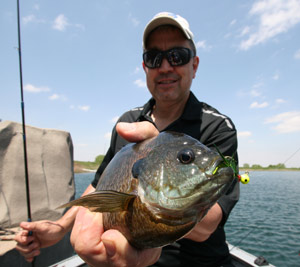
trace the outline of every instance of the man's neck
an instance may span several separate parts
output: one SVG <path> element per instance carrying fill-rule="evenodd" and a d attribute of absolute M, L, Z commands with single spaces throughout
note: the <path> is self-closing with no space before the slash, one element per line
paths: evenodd
<path fill-rule="evenodd" d="M 184 101 L 182 101 L 174 103 L 165 103 L 167 102 L 161 103 L 156 103 L 153 109 L 151 116 L 157 127 L 159 131 L 163 130 L 169 125 L 173 122 L 177 120 L 182 114 L 183 112 L 188 98 Z"/>

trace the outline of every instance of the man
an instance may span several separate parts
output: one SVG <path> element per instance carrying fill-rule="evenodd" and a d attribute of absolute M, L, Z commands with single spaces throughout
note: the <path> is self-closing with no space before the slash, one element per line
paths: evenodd
<path fill-rule="evenodd" d="M 231 120 L 207 104 L 198 101 L 190 90 L 191 85 L 199 64 L 192 33 L 186 20 L 180 16 L 167 13 L 158 13 L 145 28 L 143 40 L 143 67 L 146 75 L 148 88 L 153 98 L 142 107 L 126 112 L 120 119 L 113 131 L 110 148 L 96 174 L 91 186 L 87 188 L 85 194 L 93 191 L 103 171 L 112 158 L 125 144 L 143 140 L 156 135 L 161 131 L 169 130 L 188 134 L 199 140 L 212 149 L 216 145 L 224 155 L 232 155 L 236 152 L 237 146 L 236 130 Z M 120 232 L 113 230 L 103 231 L 102 213 L 93 213 L 83 208 L 74 207 L 63 217 L 49 228 L 50 222 L 45 222 L 48 224 L 42 232 L 42 222 L 20 224 L 25 230 L 16 239 L 18 243 L 17 249 L 29 260 L 38 253 L 40 247 L 52 244 L 74 225 L 71 236 L 71 241 L 78 254 L 91 266 L 148 266 L 152 264 L 158 266 L 230 266 L 230 258 L 228 248 L 225 241 L 224 225 L 239 196 L 239 186 L 236 181 L 225 195 L 210 209 L 206 215 L 185 238 L 163 248 L 140 250 L 133 249 Z M 45 234 L 51 234 L 51 230 L 54 236 L 53 240 L 46 239 Z M 33 231 L 36 236 L 30 237 L 26 236 L 29 230 Z"/>

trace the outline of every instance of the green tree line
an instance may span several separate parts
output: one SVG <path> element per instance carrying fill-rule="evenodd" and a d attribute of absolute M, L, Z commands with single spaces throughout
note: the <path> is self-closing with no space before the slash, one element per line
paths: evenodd
<path fill-rule="evenodd" d="M 283 169 L 300 169 L 300 168 L 287 168 L 284 163 L 279 163 L 275 165 L 270 165 L 266 167 L 264 167 L 258 164 L 253 164 L 251 167 L 250 164 L 246 163 L 241 167 L 239 168 L 248 169 L 277 169 L 278 170 Z"/>

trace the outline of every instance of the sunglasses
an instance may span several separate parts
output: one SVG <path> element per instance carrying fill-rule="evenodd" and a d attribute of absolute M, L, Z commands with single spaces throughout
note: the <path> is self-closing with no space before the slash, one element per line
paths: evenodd
<path fill-rule="evenodd" d="M 147 67 L 151 69 L 158 68 L 160 67 L 164 58 L 166 58 L 170 65 L 173 66 L 181 66 L 187 64 L 190 60 L 191 58 L 195 56 L 192 50 L 184 47 L 176 47 L 165 51 L 161 51 L 156 49 L 150 50 L 143 53 L 143 59 L 144 63 Z"/>

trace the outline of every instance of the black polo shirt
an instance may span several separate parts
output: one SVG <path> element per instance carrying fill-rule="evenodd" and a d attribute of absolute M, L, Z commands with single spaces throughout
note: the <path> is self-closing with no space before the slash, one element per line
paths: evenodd
<path fill-rule="evenodd" d="M 187 134 L 197 139 L 202 143 L 215 150 L 215 144 L 225 157 L 234 155 L 237 161 L 237 142 L 236 129 L 230 118 L 220 113 L 214 108 L 203 102 L 199 102 L 192 92 L 191 92 L 184 110 L 180 118 L 175 121 L 162 131 L 173 131 Z M 239 199 L 239 184 L 235 181 L 225 195 L 220 198 L 218 202 L 222 209 L 223 213 L 223 219 L 219 226 L 206 242 L 197 242 L 187 239 L 182 239 L 174 243 L 163 248 L 162 254 L 158 262 L 154 266 L 219 266 L 227 261 L 229 256 L 229 252 L 225 240 L 224 225 L 232 209 Z M 99 178 L 110 161 L 119 150 L 129 142 L 118 135 L 114 126 L 112 134 L 110 147 L 101 164 L 96 173 L 95 178 L 92 183 L 93 187 L 97 186 Z M 128 122 L 149 121 L 155 125 L 150 116 L 156 101 L 152 97 L 144 106 L 133 109 L 123 114 L 120 118 L 118 122 Z"/>

